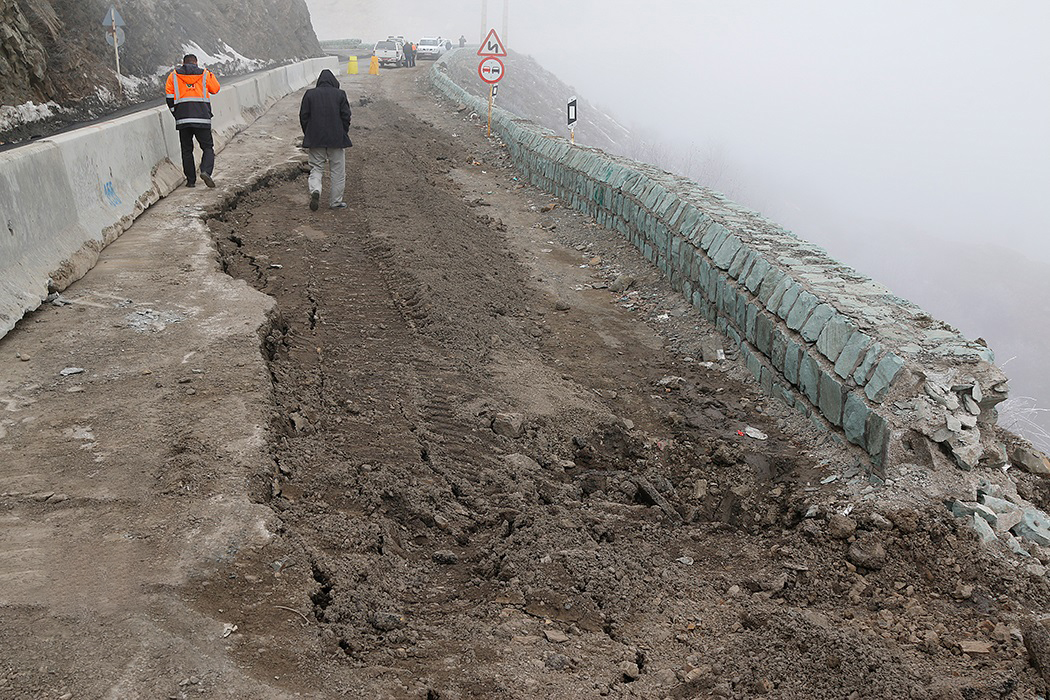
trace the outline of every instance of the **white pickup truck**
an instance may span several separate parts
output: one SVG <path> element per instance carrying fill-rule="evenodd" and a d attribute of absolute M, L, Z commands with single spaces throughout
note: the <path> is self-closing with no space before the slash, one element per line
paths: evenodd
<path fill-rule="evenodd" d="M 399 67 L 405 65 L 405 58 L 401 43 L 393 39 L 376 42 L 372 53 L 379 59 L 380 66 L 394 66 Z"/>
<path fill-rule="evenodd" d="M 434 38 L 424 38 L 420 39 L 417 45 L 417 57 L 420 59 L 430 59 L 435 60 L 441 56 L 445 51 L 445 40 L 439 37 Z"/>

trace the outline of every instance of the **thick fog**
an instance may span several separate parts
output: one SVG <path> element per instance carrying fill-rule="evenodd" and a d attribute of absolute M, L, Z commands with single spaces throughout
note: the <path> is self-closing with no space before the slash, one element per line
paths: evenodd
<path fill-rule="evenodd" d="M 635 142 L 624 149 L 694 177 L 775 220 L 974 337 L 985 336 L 1014 379 L 1013 394 L 1033 396 L 1050 406 L 1050 383 L 1040 361 L 1050 355 L 1050 177 L 1050 4 L 1047 0 L 650 0 L 510 0 L 507 43 L 512 49 L 529 54 L 634 132 Z M 320 39 L 439 35 L 479 42 L 482 0 L 388 0 L 356 3 L 343 0 L 307 0 Z M 503 0 L 490 0 L 487 24 L 503 30 Z"/>

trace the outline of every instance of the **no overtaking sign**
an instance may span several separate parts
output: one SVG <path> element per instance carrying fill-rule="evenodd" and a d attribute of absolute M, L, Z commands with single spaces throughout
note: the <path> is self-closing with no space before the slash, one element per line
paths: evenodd
<path fill-rule="evenodd" d="M 493 86 L 502 79 L 505 71 L 505 66 L 499 58 L 495 57 L 486 57 L 480 63 L 478 69 L 479 75 L 483 81 Z"/>

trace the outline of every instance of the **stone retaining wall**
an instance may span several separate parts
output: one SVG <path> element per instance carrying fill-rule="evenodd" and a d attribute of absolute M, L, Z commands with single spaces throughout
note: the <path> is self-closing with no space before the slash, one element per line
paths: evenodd
<path fill-rule="evenodd" d="M 764 391 L 801 411 L 866 451 L 874 468 L 881 472 L 888 463 L 933 462 L 938 454 L 948 454 L 963 469 L 1006 463 L 1005 449 L 995 439 L 996 405 L 1007 398 L 1006 376 L 994 364 L 993 352 L 980 341 L 971 341 L 949 326 L 772 222 L 687 179 L 632 160 L 572 144 L 552 132 L 497 108 L 492 126 L 509 148 L 515 163 L 528 180 L 629 239 L 735 346 Z M 432 69 L 433 84 L 448 97 L 484 115 L 488 105 L 454 83 L 441 59 Z"/>

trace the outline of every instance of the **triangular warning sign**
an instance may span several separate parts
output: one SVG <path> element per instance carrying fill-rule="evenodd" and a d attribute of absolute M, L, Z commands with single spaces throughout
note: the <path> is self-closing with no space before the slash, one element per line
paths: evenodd
<path fill-rule="evenodd" d="M 111 27 L 114 25 L 118 27 L 126 26 L 124 20 L 115 6 L 112 6 L 102 21 L 102 26 L 107 27 Z"/>
<path fill-rule="evenodd" d="M 505 57 L 508 55 L 504 46 L 495 29 L 491 29 L 486 38 L 482 43 L 477 53 L 478 56 L 497 57 Z"/>

